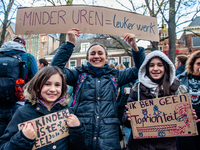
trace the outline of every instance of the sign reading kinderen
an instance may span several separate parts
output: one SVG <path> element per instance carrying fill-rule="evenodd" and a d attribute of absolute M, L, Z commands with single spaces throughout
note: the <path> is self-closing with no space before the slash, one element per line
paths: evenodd
<path fill-rule="evenodd" d="M 33 149 L 37 149 L 55 142 L 69 135 L 68 130 L 67 121 L 66 121 L 69 115 L 69 110 L 67 109 L 63 109 L 63 110 L 53 113 L 28 121 L 27 122 L 32 124 L 33 127 L 35 131 L 37 138 L 36 136 L 36 141 L 34 146 Z M 23 129 L 24 126 L 26 122 L 24 122 L 17 125 L 19 130 Z"/>
<path fill-rule="evenodd" d="M 193 110 L 191 101 L 190 94 L 186 94 L 182 95 L 176 95 L 151 99 L 140 101 L 132 102 L 128 103 L 128 109 L 131 115 L 131 122 L 133 138 L 135 139 L 144 138 L 159 138 L 163 137 L 186 136 L 193 136 L 198 135 L 197 127 L 196 126 L 196 122 L 192 114 Z"/>

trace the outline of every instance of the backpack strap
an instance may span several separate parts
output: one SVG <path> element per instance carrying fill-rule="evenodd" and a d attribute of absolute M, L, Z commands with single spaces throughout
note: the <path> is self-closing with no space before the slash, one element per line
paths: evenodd
<path fill-rule="evenodd" d="M 30 53 L 27 53 L 27 60 L 28 72 L 28 76 L 30 76 L 31 72 L 31 64 L 30 57 Z"/>
<path fill-rule="evenodd" d="M 74 99 L 72 105 L 73 107 L 75 104 L 76 100 L 78 93 L 78 92 L 82 86 L 88 74 L 89 73 L 81 73 L 81 75 L 80 73 L 77 81 L 77 85 L 75 91 Z"/>
<path fill-rule="evenodd" d="M 116 77 L 114 75 L 110 74 L 109 73 L 109 77 L 112 82 L 115 89 L 116 97 L 116 101 L 117 99 L 118 87 L 118 83 Z"/>

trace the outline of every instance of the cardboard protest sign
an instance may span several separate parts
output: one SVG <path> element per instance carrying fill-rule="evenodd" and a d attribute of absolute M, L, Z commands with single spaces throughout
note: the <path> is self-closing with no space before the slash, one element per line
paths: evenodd
<path fill-rule="evenodd" d="M 98 6 L 76 5 L 67 5 L 65 6 L 58 6 L 38 7 L 22 8 L 18 8 L 16 22 L 16 29 L 15 27 L 16 34 L 31 34 L 54 33 L 66 33 L 69 29 L 73 28 L 77 28 L 84 33 L 88 33 L 105 34 L 121 36 L 125 33 L 131 33 L 135 34 L 138 39 L 142 39 L 154 41 L 159 41 L 158 29 L 157 22 L 157 18 L 142 15 L 130 12 Z"/>
<path fill-rule="evenodd" d="M 63 109 L 63 110 L 53 113 L 28 121 L 27 122 L 32 124 L 32 125 L 34 128 L 36 135 L 37 135 L 35 144 L 33 148 L 33 149 L 37 149 L 55 142 L 69 135 L 68 130 L 67 122 L 66 121 L 69 115 L 69 110 L 67 109 Z M 26 122 L 24 122 L 17 125 L 19 130 L 23 129 L 24 126 Z"/>
<path fill-rule="evenodd" d="M 182 95 L 177 95 L 158 98 L 128 103 L 128 109 L 131 115 L 131 122 L 133 138 L 135 139 L 144 138 L 157 138 L 163 137 L 186 136 L 193 136 L 198 135 L 197 126 L 196 128 L 196 123 L 192 114 L 193 110 L 191 101 L 190 94 L 186 94 Z"/>

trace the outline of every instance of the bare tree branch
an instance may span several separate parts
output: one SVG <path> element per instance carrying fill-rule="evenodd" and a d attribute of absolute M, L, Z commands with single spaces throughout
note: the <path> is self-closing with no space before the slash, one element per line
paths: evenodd
<path fill-rule="evenodd" d="M 155 16 L 157 16 L 159 12 L 160 12 L 162 7 L 164 3 L 164 0 L 161 0 L 163 1 L 159 4 L 158 0 L 156 0 L 157 6 L 158 4 L 158 9 L 156 13 L 155 12 Z"/>
<path fill-rule="evenodd" d="M 50 0 L 46 0 L 54 6 L 56 6 L 53 0 L 52 1 Z"/>
<path fill-rule="evenodd" d="M 134 12 L 136 12 L 136 10 L 134 5 L 132 1 L 133 0 L 129 0 L 129 1 L 131 4 Z"/>
<path fill-rule="evenodd" d="M 122 42 L 114 36 L 110 35 L 111 39 L 112 38 L 120 44 L 123 48 L 123 50 L 124 48 L 126 52 L 130 57 L 131 55 L 131 50 L 130 50 L 125 46 L 124 46 Z"/>
<path fill-rule="evenodd" d="M 132 12 L 132 10 L 124 5 L 120 2 L 117 0 L 116 0 L 120 5 Z"/>
<path fill-rule="evenodd" d="M 179 0 L 177 8 L 175 11 L 175 15 L 176 14 L 180 7 L 182 1 L 180 0 Z"/>

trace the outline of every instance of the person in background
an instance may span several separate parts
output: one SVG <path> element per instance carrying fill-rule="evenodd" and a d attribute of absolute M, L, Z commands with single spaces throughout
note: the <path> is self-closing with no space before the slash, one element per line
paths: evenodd
<path fill-rule="evenodd" d="M 131 84 L 129 83 L 124 85 L 120 87 L 118 88 L 120 88 L 119 93 L 120 91 L 118 98 L 117 97 L 118 109 L 118 118 L 120 119 L 121 123 L 122 123 L 122 118 L 124 113 L 125 107 L 126 103 L 127 105 L 127 100 L 130 93 L 127 93 L 126 88 L 132 89 L 131 88 Z M 131 132 L 131 130 L 132 129 L 128 128 L 122 124 L 122 126 L 122 128 L 124 132 L 126 139 L 126 144 L 128 144 L 128 140 Z M 116 69 L 121 70 L 123 70 L 127 68 L 122 64 L 120 64 L 116 66 Z"/>
<path fill-rule="evenodd" d="M 51 62 L 50 66 L 51 65 L 60 67 L 63 71 L 66 77 L 67 83 L 72 86 L 76 89 L 80 84 L 76 83 L 78 82 L 80 77 L 84 79 L 84 81 L 81 87 L 76 96 L 76 101 L 74 101 L 73 109 L 75 113 L 79 119 L 81 123 L 85 124 L 86 128 L 86 139 L 85 141 L 87 150 L 121 150 L 120 142 L 119 137 L 119 128 L 120 122 L 118 118 L 117 101 L 116 103 L 117 90 L 116 86 L 122 86 L 138 78 L 138 70 L 143 61 L 145 56 L 143 47 L 137 47 L 135 40 L 135 35 L 127 33 L 123 35 L 124 40 L 125 40 L 130 44 L 132 48 L 132 52 L 135 63 L 135 67 L 128 68 L 120 71 L 114 68 L 110 68 L 106 61 L 108 61 L 108 54 L 104 46 L 96 43 L 91 45 L 88 50 L 86 54 L 87 64 L 82 66 L 77 67 L 74 69 L 65 68 L 65 64 L 67 63 L 71 56 L 73 52 L 75 45 L 76 40 L 76 36 L 80 36 L 81 32 L 77 29 L 74 28 L 68 31 L 68 40 L 66 44 L 61 45 Z M 113 83 L 113 79 L 115 79 L 115 83 Z M 114 77 L 112 79 L 111 80 L 110 76 Z M 85 80 L 83 74 L 85 74 Z"/>
<path fill-rule="evenodd" d="M 27 82 L 33 78 L 35 74 L 39 71 L 37 64 L 37 62 L 35 58 L 31 53 L 27 53 L 26 50 L 26 43 L 24 39 L 20 37 L 17 37 L 12 41 L 16 42 L 16 43 L 21 45 L 24 49 L 21 49 L 26 53 L 21 54 L 22 60 L 26 62 L 25 65 L 25 72 L 26 80 L 25 78 L 26 82 Z M 9 42 L 4 43 L 1 48 L 3 48 L 2 50 L 3 52 L 3 50 L 8 51 L 9 48 L 12 52 L 12 49 L 16 51 L 18 45 L 16 45 L 11 41 Z M 5 48 L 3 45 L 5 44 Z M 30 67 L 29 65 L 30 63 Z"/>
<path fill-rule="evenodd" d="M 74 150 L 84 150 L 85 132 L 85 127 L 81 124 L 79 120 L 73 113 L 73 112 L 67 105 L 66 91 L 67 91 L 66 83 L 64 75 L 61 70 L 57 67 L 53 66 L 47 66 L 38 72 L 25 86 L 24 95 L 27 101 L 26 105 L 22 106 L 16 111 L 6 129 L 4 134 L 0 138 L 0 150 L 31 150 L 36 142 L 36 134 L 31 123 L 25 123 L 23 130 L 18 130 L 18 124 L 43 116 L 66 109 L 68 109 L 70 114 L 66 120 L 67 124 L 69 128 L 69 136 L 63 138 L 57 141 L 45 146 L 37 149 L 40 150 L 48 150 L 52 149 L 63 150 L 73 149 Z M 50 130 L 57 130 L 55 127 Z M 42 144 L 45 144 L 44 140 Z"/>
<path fill-rule="evenodd" d="M 200 50 L 198 50 L 191 54 L 186 63 L 186 67 L 185 71 L 181 74 L 180 74 L 176 77 L 180 80 L 180 84 L 182 84 L 186 86 L 187 88 L 187 92 L 190 93 L 193 106 L 197 114 L 198 118 L 200 118 Z M 178 142 L 179 150 L 189 150 L 187 149 L 195 150 L 199 150 L 200 148 L 200 123 L 197 123 L 197 127 L 199 135 L 198 136 L 186 137 L 178 137 Z"/>
<path fill-rule="evenodd" d="M 110 62 L 109 67 L 114 68 L 115 68 L 115 65 L 111 63 Z"/>
<path fill-rule="evenodd" d="M 26 43 L 23 38 L 17 37 L 12 41 L 5 42 L 0 49 L 0 53 L 4 55 L 8 55 L 21 54 L 21 58 L 25 63 L 25 83 L 27 83 L 38 71 L 37 62 L 35 58 L 32 54 L 26 52 L 25 46 L 26 48 Z M 16 110 L 22 105 L 24 105 L 24 100 L 19 101 L 12 103 L 6 103 L 6 101 L 2 100 L 0 100 L 2 102 L 0 105 L 0 136 L 3 135 L 4 131 L 6 127 L 7 126 Z M 2 84 L 0 87 L 1 88 L 4 88 Z M 15 95 L 15 93 L 12 94 Z M 11 87 L 14 88 L 16 87 Z M 5 77 L 4 75 L 3 77 Z M 13 99 L 12 101 L 14 101 Z M 20 73 L 20 70 L 19 71 Z M 0 90 L 1 92 L 1 89 Z"/>
<path fill-rule="evenodd" d="M 139 70 L 138 78 L 139 80 L 134 86 L 128 99 L 128 102 L 131 102 L 144 100 L 173 95 L 178 95 L 187 93 L 185 85 L 179 85 L 179 82 L 175 75 L 175 69 L 174 65 L 168 57 L 163 53 L 157 50 L 152 52 L 147 55 L 144 61 Z M 176 142 L 176 138 L 175 137 L 165 138 L 160 138 L 138 139 L 133 139 L 133 136 L 131 132 L 128 143 L 127 150 L 158 150 L 156 149 L 163 150 L 177 150 Z M 129 111 L 126 111 L 123 117 L 123 121 L 125 126 L 131 128 L 130 120 L 131 120 Z"/>
<path fill-rule="evenodd" d="M 185 65 L 188 58 L 186 55 L 179 55 L 178 57 L 177 55 L 175 62 L 176 72 L 176 76 L 180 74 L 185 71 Z"/>
<path fill-rule="evenodd" d="M 40 58 L 42 59 L 39 59 L 37 63 L 39 70 L 46 66 L 48 66 L 49 63 L 48 62 L 45 58 Z"/>

